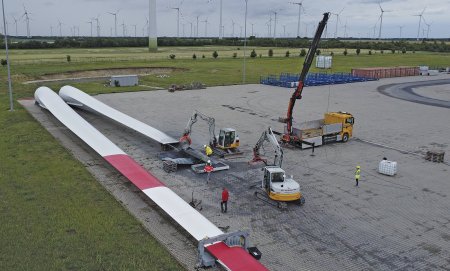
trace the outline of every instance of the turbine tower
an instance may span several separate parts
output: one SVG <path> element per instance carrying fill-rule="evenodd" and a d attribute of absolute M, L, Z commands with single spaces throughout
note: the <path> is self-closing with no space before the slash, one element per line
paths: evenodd
<path fill-rule="evenodd" d="M 30 20 L 29 15 L 30 14 L 26 9 L 24 4 L 23 6 L 24 12 L 21 18 L 25 17 L 26 24 L 27 28 L 27 38 L 31 38 L 30 26 L 29 24 Z"/>
<path fill-rule="evenodd" d="M 205 36 L 203 37 L 207 37 L 207 35 L 208 37 L 207 32 L 208 18 L 207 18 L 203 21 L 201 22 L 205 23 Z"/>
<path fill-rule="evenodd" d="M 15 26 L 15 35 L 17 38 L 18 34 L 18 19 L 13 16 L 13 18 Z"/>
<path fill-rule="evenodd" d="M 338 31 L 339 17 L 342 12 L 343 12 L 344 8 L 343 7 L 339 13 L 333 13 L 331 14 L 336 16 L 336 23 L 334 37 L 336 40 L 338 36 Z"/>
<path fill-rule="evenodd" d="M 113 13 L 114 12 L 107 12 L 110 14 L 114 16 L 114 33 L 116 38 L 117 36 L 117 16 L 120 10 L 117 10 L 117 11 Z"/>
<path fill-rule="evenodd" d="M 149 51 L 151 51 L 156 52 L 158 48 L 157 43 L 157 19 L 156 14 L 157 16 L 156 7 L 156 0 L 149 0 L 149 47 Z"/>
<path fill-rule="evenodd" d="M 277 20 L 277 16 L 278 12 L 276 11 L 272 11 L 274 14 L 274 25 L 273 34 L 273 38 L 276 39 L 276 32 Z"/>
<path fill-rule="evenodd" d="M 427 32 L 426 37 L 428 41 L 429 37 L 430 28 L 432 24 L 432 22 L 428 24 L 425 19 L 423 19 L 424 23 L 427 27 L 426 34 Z"/>
<path fill-rule="evenodd" d="M 179 32 L 180 20 L 179 22 L 180 14 L 180 7 L 176 7 L 171 9 L 177 10 L 177 38 L 179 38 Z"/>
<path fill-rule="evenodd" d="M 232 37 L 234 37 L 234 33 L 236 33 L 234 31 L 235 27 L 235 23 L 233 19 L 232 22 Z"/>
<path fill-rule="evenodd" d="M 378 39 L 380 40 L 381 38 L 382 30 L 383 16 L 384 12 L 389 12 L 391 11 L 386 11 L 382 8 L 380 3 L 378 4 L 381 12 L 379 19 L 380 18 L 379 34 Z"/>
<path fill-rule="evenodd" d="M 402 37 L 402 30 L 404 26 L 399 26 L 399 39 L 403 38 Z"/>
<path fill-rule="evenodd" d="M 62 37 L 62 27 L 63 23 L 59 20 L 58 19 L 58 24 L 60 37 Z"/>
<path fill-rule="evenodd" d="M 420 30 L 421 22 L 423 18 L 422 18 L 425 11 L 426 7 L 425 7 L 420 14 L 414 15 L 412 16 L 416 16 L 419 17 L 419 23 L 418 28 L 417 41 L 419 40 Z"/>
<path fill-rule="evenodd" d="M 96 25 L 97 37 L 100 37 L 100 28 L 99 19 L 99 15 L 95 18 L 91 18 L 91 20 L 96 21 Z"/>
<path fill-rule="evenodd" d="M 135 24 L 131 26 L 134 26 L 134 29 L 135 37 L 137 37 L 137 25 Z"/>
<path fill-rule="evenodd" d="M 124 22 L 119 26 L 122 26 L 122 30 L 123 36 L 124 38 L 126 35 L 126 24 L 125 26 Z"/>
<path fill-rule="evenodd" d="M 90 25 L 90 35 L 92 38 L 93 34 L 93 21 L 92 20 L 85 23 L 91 24 Z"/>
<path fill-rule="evenodd" d="M 300 25 L 301 19 L 301 12 L 302 8 L 304 11 L 303 5 L 303 1 L 301 2 L 290 2 L 290 4 L 297 5 L 299 6 L 298 17 L 297 35 L 297 37 L 300 37 L 300 31 L 301 23 Z"/>

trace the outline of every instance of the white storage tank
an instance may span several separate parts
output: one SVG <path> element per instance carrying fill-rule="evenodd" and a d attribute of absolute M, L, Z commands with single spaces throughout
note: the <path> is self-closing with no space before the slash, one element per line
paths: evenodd
<path fill-rule="evenodd" d="M 138 81 L 138 75 L 113 75 L 115 76 L 111 76 L 110 82 L 110 86 L 116 87 L 131 86 L 137 86 L 139 82 Z"/>
<path fill-rule="evenodd" d="M 316 67 L 319 68 L 326 69 L 330 69 L 332 66 L 332 56 L 322 56 L 320 55 L 316 57 Z"/>
<path fill-rule="evenodd" d="M 397 172 L 397 162 L 394 161 L 382 160 L 379 164 L 378 172 L 382 174 L 392 176 L 396 174 Z"/>

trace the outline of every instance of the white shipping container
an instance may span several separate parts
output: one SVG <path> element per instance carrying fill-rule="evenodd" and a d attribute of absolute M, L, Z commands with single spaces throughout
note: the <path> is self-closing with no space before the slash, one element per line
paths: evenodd
<path fill-rule="evenodd" d="M 116 76 L 111 76 L 110 82 L 110 86 L 115 86 L 119 87 L 128 86 L 136 86 L 139 84 L 137 75 L 114 75 Z"/>
<path fill-rule="evenodd" d="M 332 56 L 317 56 L 316 59 L 316 67 L 319 68 L 326 69 L 330 69 L 332 66 Z"/>
<path fill-rule="evenodd" d="M 397 162 L 393 161 L 383 160 L 379 163 L 379 167 L 378 169 L 379 173 L 386 175 L 392 176 L 396 174 L 397 172 Z"/>

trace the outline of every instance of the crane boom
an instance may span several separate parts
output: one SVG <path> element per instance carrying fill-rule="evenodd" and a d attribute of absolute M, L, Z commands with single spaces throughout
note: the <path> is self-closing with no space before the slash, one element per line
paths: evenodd
<path fill-rule="evenodd" d="M 302 98 L 302 93 L 304 86 L 304 81 L 312 63 L 315 55 L 323 32 L 326 26 L 330 13 L 324 13 L 322 21 L 318 25 L 316 32 L 304 61 L 302 70 L 300 74 L 298 85 L 296 89 L 292 95 L 290 99 L 286 118 L 280 118 L 281 121 L 287 124 L 286 130 L 284 136 L 283 134 L 282 140 L 286 142 L 290 142 L 292 133 L 293 114 L 293 110 L 296 100 Z"/>
<path fill-rule="evenodd" d="M 265 161 L 263 162 L 268 163 L 266 159 L 261 158 L 260 150 L 263 145 L 265 141 L 267 141 L 271 144 L 273 149 L 275 153 L 275 156 L 273 165 L 276 166 L 281 167 L 283 158 L 283 151 L 276 138 L 271 128 L 269 127 L 268 129 L 264 131 L 253 149 L 253 154 L 254 156 L 252 162 Z"/>

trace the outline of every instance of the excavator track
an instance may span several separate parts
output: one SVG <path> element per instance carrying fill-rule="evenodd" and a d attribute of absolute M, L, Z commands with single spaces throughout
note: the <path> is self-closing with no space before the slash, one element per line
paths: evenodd
<path fill-rule="evenodd" d="M 266 203 L 281 210 L 287 210 L 287 203 L 285 202 L 276 201 L 269 198 L 265 192 L 257 191 L 255 191 L 254 194 L 256 198 Z"/>

